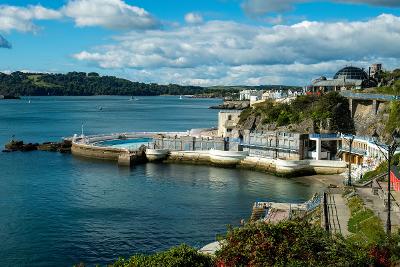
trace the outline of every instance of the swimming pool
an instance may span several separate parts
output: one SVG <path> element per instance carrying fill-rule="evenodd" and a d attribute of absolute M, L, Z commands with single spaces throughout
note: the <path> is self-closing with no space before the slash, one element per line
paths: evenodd
<path fill-rule="evenodd" d="M 151 141 L 152 143 L 152 138 L 146 137 L 142 137 L 144 138 L 121 139 L 108 140 L 95 143 L 94 145 L 102 147 L 125 148 L 132 149 L 138 148 L 142 145 L 148 145 Z"/>

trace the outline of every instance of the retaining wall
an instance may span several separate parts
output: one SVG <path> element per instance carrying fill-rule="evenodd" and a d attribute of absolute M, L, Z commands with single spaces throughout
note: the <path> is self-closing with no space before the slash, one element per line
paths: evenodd
<path fill-rule="evenodd" d="M 90 145 L 85 144 L 73 143 L 71 149 L 71 154 L 83 157 L 99 159 L 108 160 L 118 161 L 118 158 L 120 154 L 127 153 L 127 150 L 123 149 L 107 147 L 98 147 Z"/>

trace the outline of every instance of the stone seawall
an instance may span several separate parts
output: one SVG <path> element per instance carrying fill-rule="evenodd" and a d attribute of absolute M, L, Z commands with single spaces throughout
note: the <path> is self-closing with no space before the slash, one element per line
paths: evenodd
<path fill-rule="evenodd" d="M 261 158 L 249 156 L 239 162 L 241 163 L 230 167 L 233 167 L 254 170 L 285 176 L 297 176 L 318 174 L 325 175 L 339 174 L 345 172 L 347 169 L 347 165 L 345 162 L 321 160 L 318 161 L 314 160 L 285 160 Z M 229 164 L 225 164 L 222 162 L 219 164 L 211 161 L 209 153 L 205 151 L 198 152 L 194 151 L 182 151 L 178 152 L 171 152 L 167 158 L 162 162 L 167 163 L 175 163 L 198 164 L 221 166 L 229 166 Z"/>
<path fill-rule="evenodd" d="M 209 151 L 172 151 L 168 156 L 163 162 L 168 163 L 180 163 L 197 164 L 211 165 L 210 159 L 210 156 L 208 152 Z"/>
<path fill-rule="evenodd" d="M 78 156 L 90 158 L 107 160 L 118 161 L 118 157 L 122 154 L 127 152 L 126 151 L 122 149 L 106 147 L 98 147 L 90 145 L 73 143 L 71 149 L 72 154 Z"/>
<path fill-rule="evenodd" d="M 297 176 L 319 174 L 339 174 L 345 172 L 347 168 L 347 164 L 341 161 L 315 160 L 290 160 L 272 159 L 250 156 L 246 156 L 239 160 L 235 159 L 237 153 L 230 155 L 230 151 L 213 151 L 172 151 L 167 154 L 162 162 L 167 163 L 180 163 L 206 165 L 210 165 L 222 167 L 228 167 L 248 169 L 258 171 L 266 172 L 278 175 L 292 177 Z M 110 160 L 118 162 L 123 160 L 122 156 L 125 154 L 130 155 L 127 150 L 123 149 L 106 147 L 98 147 L 85 144 L 73 143 L 71 150 L 72 154 L 78 156 L 97 159 Z M 232 164 L 234 158 L 238 163 Z M 217 162 L 213 157 L 218 159 Z"/>

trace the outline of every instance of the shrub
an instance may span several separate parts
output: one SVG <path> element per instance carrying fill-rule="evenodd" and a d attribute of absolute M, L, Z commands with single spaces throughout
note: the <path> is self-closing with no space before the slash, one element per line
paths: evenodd
<path fill-rule="evenodd" d="M 178 267 L 195 266 L 204 267 L 213 266 L 213 260 L 211 257 L 198 252 L 197 250 L 186 245 L 180 245 L 182 246 L 175 247 L 163 252 L 156 253 L 152 255 L 133 255 L 129 260 L 120 259 L 115 263 L 110 266 L 117 267 L 155 267 L 153 266 L 162 267 Z"/>
<path fill-rule="evenodd" d="M 353 242 L 347 242 L 342 236 L 333 236 L 328 233 L 318 226 L 314 226 L 306 222 L 298 221 L 287 221 L 274 225 L 261 223 L 253 224 L 249 224 L 241 228 L 234 228 L 229 230 L 227 234 L 226 242 L 218 253 L 216 261 L 227 266 L 355 266 L 366 265 L 371 261 L 367 252 Z"/>

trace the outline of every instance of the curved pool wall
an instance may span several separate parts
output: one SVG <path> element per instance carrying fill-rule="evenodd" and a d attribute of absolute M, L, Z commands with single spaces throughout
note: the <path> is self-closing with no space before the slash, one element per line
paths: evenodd
<path fill-rule="evenodd" d="M 123 154 L 134 152 L 138 149 L 141 144 L 146 145 L 148 140 L 151 140 L 155 135 L 164 134 L 168 134 L 180 136 L 184 135 L 188 135 L 189 132 L 132 132 L 130 133 L 119 133 L 104 135 L 79 136 L 75 135 L 72 139 L 72 144 L 71 151 L 73 155 L 89 158 L 107 160 L 118 161 L 119 156 Z M 124 146 L 120 144 L 118 146 L 112 145 L 112 140 L 113 141 L 118 141 L 122 142 L 125 140 L 127 145 Z M 133 140 L 145 140 L 145 142 L 137 143 L 136 142 L 137 146 L 130 146 Z M 111 143 L 111 146 L 103 145 L 108 143 L 107 142 Z"/>
<path fill-rule="evenodd" d="M 347 168 L 346 162 L 323 160 L 290 160 L 263 158 L 251 156 L 247 152 L 239 151 L 204 150 L 202 151 L 170 151 L 166 149 L 147 148 L 146 155 L 148 161 L 155 161 L 167 163 L 182 163 L 212 165 L 217 166 L 239 168 L 261 171 L 286 176 L 296 176 L 318 174 L 339 174 L 345 172 Z M 137 158 L 136 149 L 129 149 L 129 147 L 101 146 L 108 141 L 111 145 L 114 141 L 120 141 L 127 140 L 127 144 L 132 140 L 144 140 L 148 141 L 156 135 L 185 136 L 189 136 L 189 132 L 169 132 L 157 133 L 153 132 L 129 133 L 106 135 L 78 137 L 74 135 L 71 152 L 75 155 L 89 158 L 109 160 L 120 162 L 123 157 L 124 166 L 136 162 L 128 157 Z M 143 161 L 137 162 L 142 163 Z"/>

